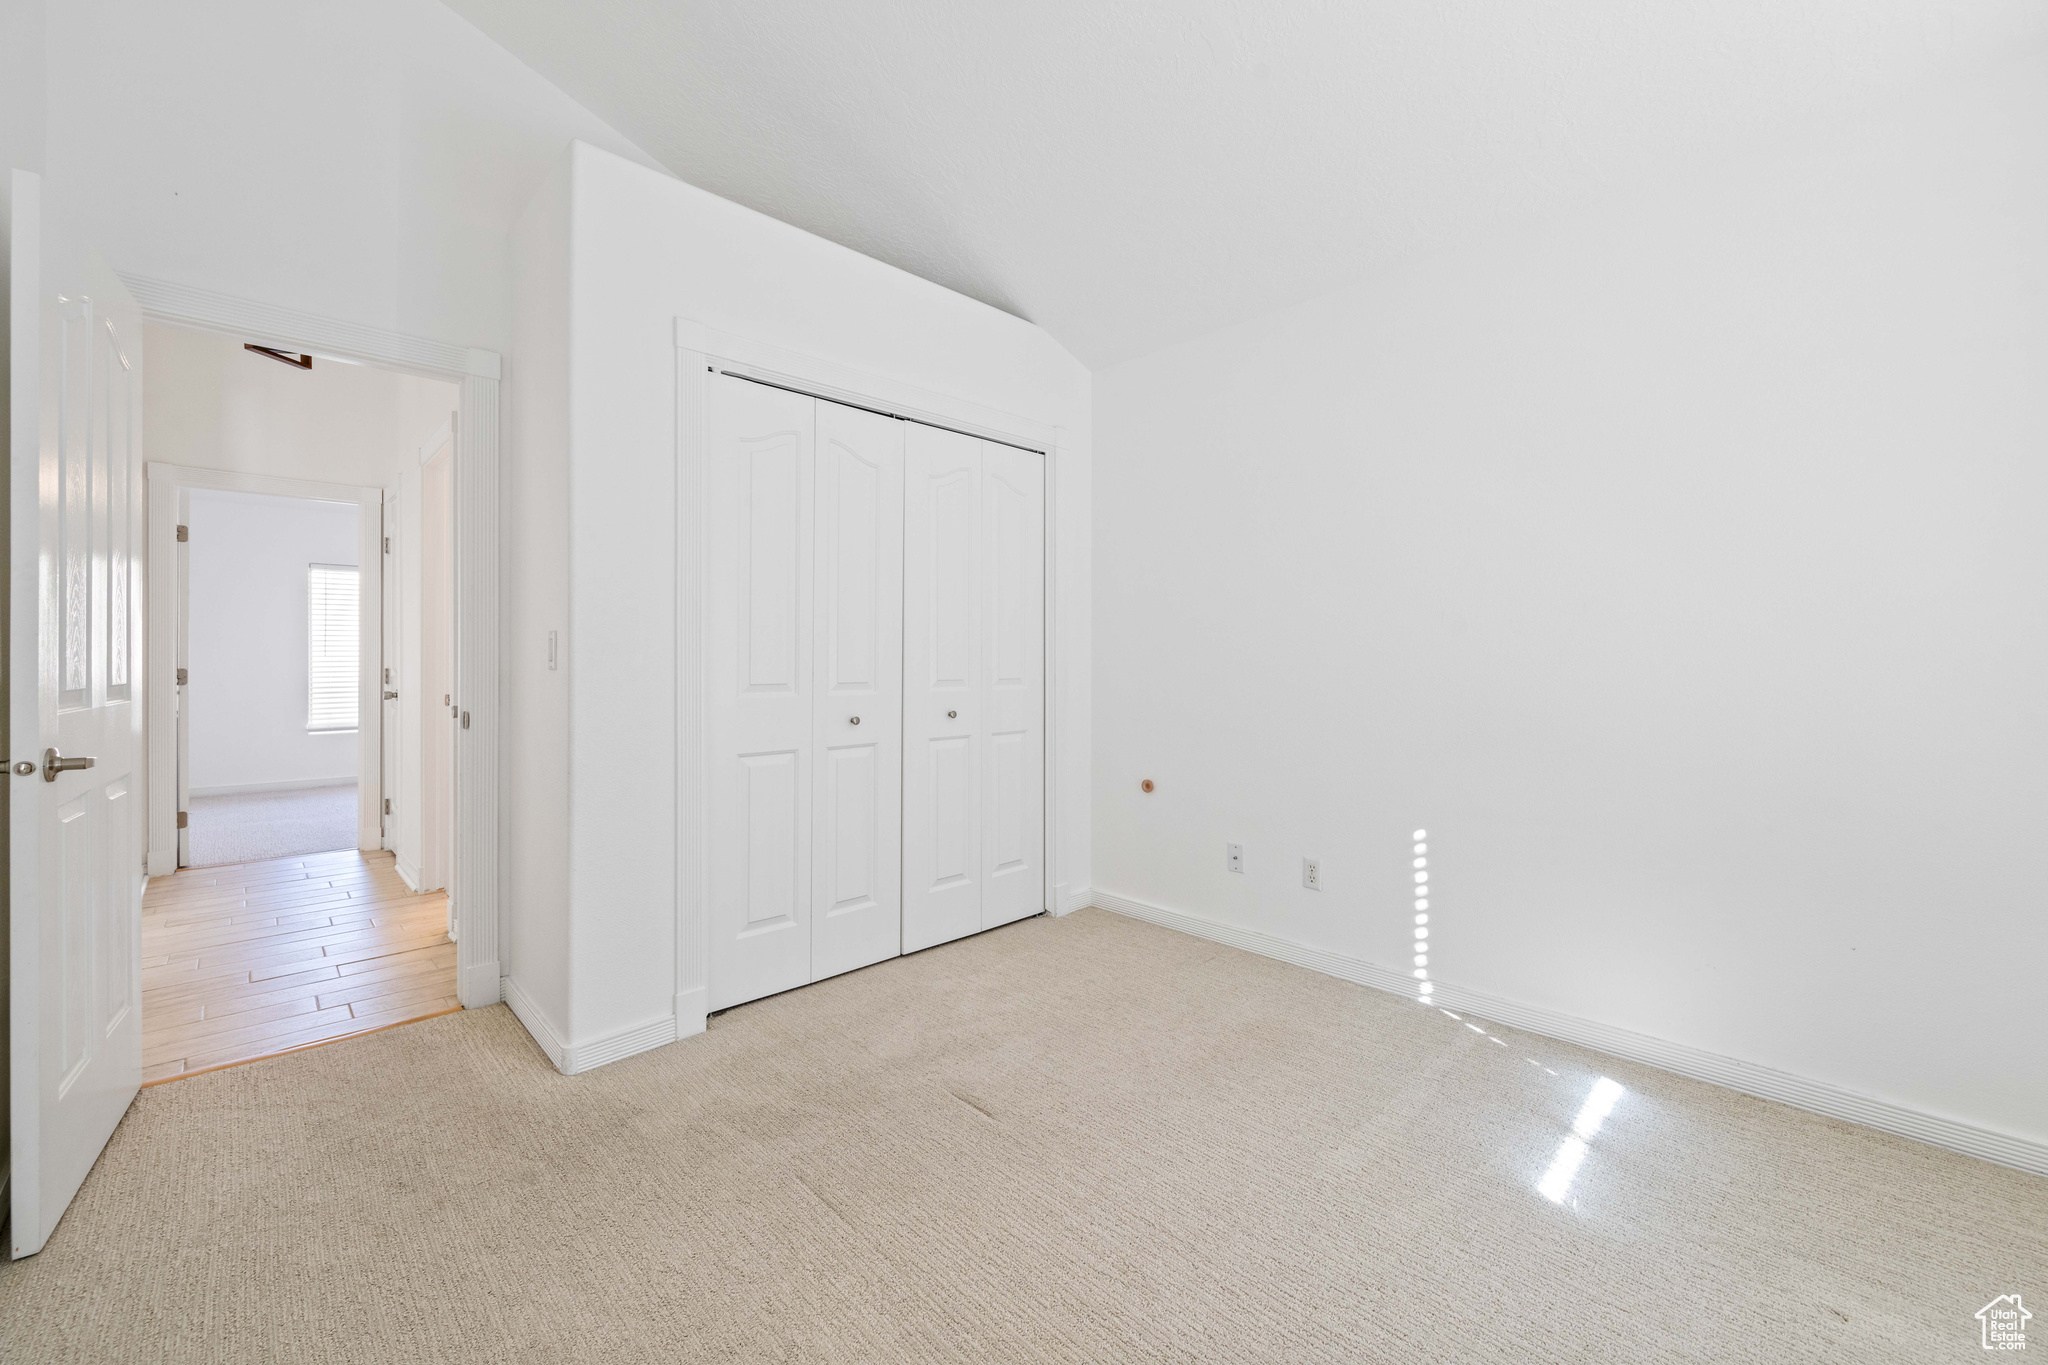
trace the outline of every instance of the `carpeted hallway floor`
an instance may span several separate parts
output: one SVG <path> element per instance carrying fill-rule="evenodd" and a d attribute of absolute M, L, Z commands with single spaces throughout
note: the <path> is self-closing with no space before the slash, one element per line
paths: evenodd
<path fill-rule="evenodd" d="M 205 867 L 239 864 L 314 853 L 353 849 L 358 845 L 358 787 L 354 781 L 321 787 L 189 798 L 188 867 Z"/>
<path fill-rule="evenodd" d="M 570 1079 L 555 1073 L 504 1007 L 441 1018 L 145 1091 L 42 1255 L 0 1269 L 0 1356 L 35 1361 L 1167 1362 L 1976 1360 L 1976 1311 L 1999 1293 L 2048 1291 L 2048 1181 L 1443 1012 L 1092 909 L 1017 925 L 734 1010 L 691 1039 Z M 1625 1087 L 1562 1190 L 1555 1160 L 1601 1076 Z"/>

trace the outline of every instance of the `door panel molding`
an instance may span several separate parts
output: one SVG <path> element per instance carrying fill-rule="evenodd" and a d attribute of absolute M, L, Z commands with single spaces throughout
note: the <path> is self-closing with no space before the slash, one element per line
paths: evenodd
<path fill-rule="evenodd" d="M 815 501 L 815 403 L 788 394 L 723 380 L 733 387 L 718 396 L 710 495 L 725 512 L 708 526 L 706 658 L 713 675 L 706 720 L 713 792 L 711 846 L 721 852 L 711 866 L 723 970 L 708 1008 L 721 1008 L 811 980 L 814 797 Z"/>
<path fill-rule="evenodd" d="M 988 561 L 984 517 L 984 441 L 932 428 L 911 428 L 906 439 L 905 735 L 920 760 L 905 773 L 903 948 L 912 953 L 979 930 L 984 892 L 984 794 L 987 613 L 982 609 Z"/>
<path fill-rule="evenodd" d="M 898 421 L 827 401 L 817 402 L 816 618 L 813 743 L 817 751 L 813 804 L 812 973 L 814 981 L 893 957 L 901 952 L 902 634 L 904 425 Z"/>

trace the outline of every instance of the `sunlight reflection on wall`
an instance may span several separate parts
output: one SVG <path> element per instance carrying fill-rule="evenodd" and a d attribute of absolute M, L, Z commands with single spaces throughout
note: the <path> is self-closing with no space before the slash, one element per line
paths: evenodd
<path fill-rule="evenodd" d="M 1413 832 L 1414 931 L 1413 975 L 1417 982 L 1418 998 L 1422 1003 L 1429 1003 L 1435 987 L 1429 978 L 1428 940 L 1430 936 L 1428 908 L 1429 874 L 1427 870 L 1427 830 L 1418 829 Z"/>

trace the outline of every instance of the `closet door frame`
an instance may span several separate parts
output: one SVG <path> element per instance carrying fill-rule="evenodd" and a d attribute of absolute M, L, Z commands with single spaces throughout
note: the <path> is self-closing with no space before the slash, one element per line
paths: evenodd
<path fill-rule="evenodd" d="M 702 1030 L 707 1008 L 709 979 L 707 754 L 705 550 L 709 515 L 707 473 L 711 376 L 726 374 L 1040 453 L 1045 460 L 1044 591 L 1043 907 L 1057 915 L 1071 910 L 1058 877 L 1062 862 L 1058 838 L 1060 663 L 1058 612 L 1061 571 L 1057 490 L 1062 472 L 1063 429 L 830 361 L 724 333 L 679 316 L 674 323 L 677 417 L 677 733 L 678 737 L 677 846 L 676 1024 L 678 1037 Z"/>

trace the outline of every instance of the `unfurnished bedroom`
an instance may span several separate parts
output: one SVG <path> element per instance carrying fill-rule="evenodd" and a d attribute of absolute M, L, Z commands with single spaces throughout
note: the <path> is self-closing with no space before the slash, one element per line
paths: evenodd
<path fill-rule="evenodd" d="M 2037 0 L 1518 2 L 796 0 L 12 0 L 0 6 L 7 456 L 6 1146 L 0 1160 L 0 1358 L 42 1362 L 887 1362 L 1150 1363 L 1964 1361 L 2048 1346 L 2048 382 L 2048 10 Z"/>

